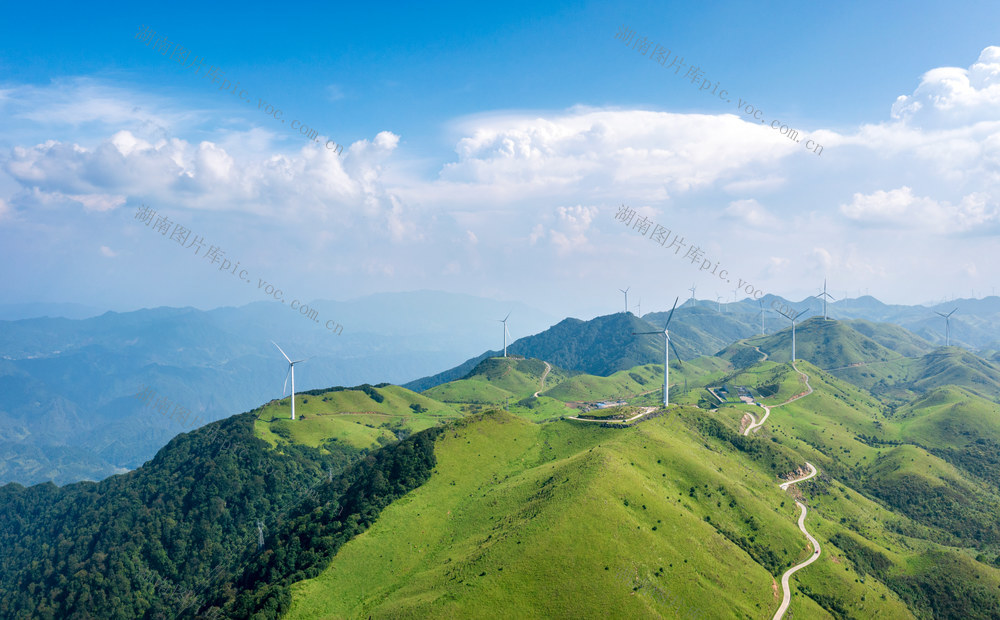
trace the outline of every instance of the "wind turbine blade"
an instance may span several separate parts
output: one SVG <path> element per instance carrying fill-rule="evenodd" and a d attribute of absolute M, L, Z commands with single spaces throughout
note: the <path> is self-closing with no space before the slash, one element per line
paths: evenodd
<path fill-rule="evenodd" d="M 679 297 L 677 297 L 671 310 L 664 326 L 664 329 L 666 329 L 670 322 L 672 318 L 672 316 L 679 300 Z"/>
<path fill-rule="evenodd" d="M 286 376 L 284 384 L 282 393 L 282 397 L 284 396 L 287 390 L 288 384 L 288 379 L 290 375 L 292 367 L 290 364 L 288 372 L 286 372 Z"/>
<path fill-rule="evenodd" d="M 273 341 L 271 341 L 278 349 L 288 362 L 291 363 L 290 359 L 280 347 Z"/>
<path fill-rule="evenodd" d="M 662 335 L 664 331 L 659 331 L 637 332 L 632 332 L 632 335 L 650 335 L 655 334 Z"/>
<path fill-rule="evenodd" d="M 683 363 L 683 360 L 672 340 L 669 341 L 670 345 L 670 346 L 674 353 L 676 358 L 679 362 Z"/>
<path fill-rule="evenodd" d="M 795 317 L 791 320 L 794 320 L 809 310 L 809 308 L 808 308 L 804 310 L 795 315 Z"/>
<path fill-rule="evenodd" d="M 957 308 L 955 308 L 949 313 L 948 313 L 947 317 L 949 317 L 957 311 Z"/>
<path fill-rule="evenodd" d="M 510 311 L 505 317 L 503 320 L 503 322 L 507 322 L 506 321 L 509 317 L 512 311 Z"/>

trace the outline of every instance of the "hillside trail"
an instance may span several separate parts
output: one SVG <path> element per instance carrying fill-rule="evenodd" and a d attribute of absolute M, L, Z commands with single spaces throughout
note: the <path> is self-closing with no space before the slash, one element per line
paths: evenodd
<path fill-rule="evenodd" d="M 809 383 L 809 376 L 797 369 L 793 362 L 792 366 L 805 380 L 807 391 L 794 396 L 779 404 L 771 407 L 755 402 L 756 405 L 761 407 L 765 410 L 765 414 L 760 420 L 753 423 L 744 430 L 743 435 L 748 437 L 749 433 L 762 426 L 770 414 L 771 409 L 788 404 L 813 393 L 813 389 Z M 749 414 L 753 418 L 753 414 Z"/>
<path fill-rule="evenodd" d="M 636 420 L 657 410 L 659 407 L 651 406 L 644 406 L 639 408 L 640 412 L 632 417 L 621 421 L 620 424 L 626 424 Z M 593 419 L 571 416 L 566 419 L 570 419 L 585 422 L 611 422 L 607 419 Z"/>
<path fill-rule="evenodd" d="M 807 530 L 804 523 L 807 515 L 807 507 L 800 501 L 796 500 L 796 504 L 801 511 L 798 521 L 799 528 L 804 534 L 811 545 L 814 552 L 804 561 L 791 567 L 782 575 L 781 586 L 783 592 L 782 603 L 771 620 L 781 620 L 790 604 L 791 594 L 789 580 L 794 573 L 814 562 L 820 557 L 821 551 L 819 543 Z M 800 371 L 793 362 L 792 366 L 805 380 L 807 391 L 794 396 L 774 407 L 782 406 L 809 395 L 813 393 L 813 389 L 810 384 L 808 375 Z M 804 476 L 779 484 L 779 488 L 786 490 L 792 485 L 805 481 L 817 475 L 818 471 L 811 463 L 805 462 L 811 472 Z M 743 435 L 748 435 L 751 430 L 760 427 L 769 416 L 771 407 L 756 403 L 765 409 L 765 415 L 760 421 L 747 428 Z"/>
<path fill-rule="evenodd" d="M 544 387 L 545 380 L 551 369 L 551 365 L 547 362 L 543 362 L 546 366 L 545 370 L 542 375 L 540 381 L 540 386 L 539 390 L 535 392 L 533 396 L 536 398 L 538 398 L 539 393 Z"/>
<path fill-rule="evenodd" d="M 755 346 L 754 349 L 759 353 L 764 356 L 762 360 L 759 360 L 762 362 L 767 360 L 769 356 L 758 347 L 760 346 Z"/>

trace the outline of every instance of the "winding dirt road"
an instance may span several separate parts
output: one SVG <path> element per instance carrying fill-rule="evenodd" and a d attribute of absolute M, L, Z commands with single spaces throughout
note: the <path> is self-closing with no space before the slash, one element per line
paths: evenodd
<path fill-rule="evenodd" d="M 764 405 L 760 403 L 754 403 L 761 407 L 765 410 L 765 414 L 759 421 L 755 421 L 748 426 L 745 430 L 743 434 L 744 436 L 748 436 L 750 432 L 762 426 L 770 414 L 770 407 Z M 756 420 L 753 414 L 748 414 L 755 420 Z"/>
<path fill-rule="evenodd" d="M 794 573 L 814 562 L 820 557 L 821 549 L 817 540 L 806 530 L 804 522 L 807 515 L 807 506 L 796 499 L 796 504 L 801 511 L 798 521 L 799 528 L 807 538 L 813 551 L 806 560 L 789 568 L 782 576 L 781 583 L 783 594 L 782 603 L 771 620 L 781 620 L 789 605 L 791 594 L 789 580 Z M 811 472 L 806 475 L 780 484 L 779 487 L 783 490 L 787 490 L 789 486 L 805 481 L 817 475 L 818 471 L 811 463 L 805 462 Z M 792 367 L 805 379 L 807 391 L 791 398 L 775 407 L 790 403 L 811 394 L 813 390 L 810 384 L 808 375 L 799 371 L 793 362 Z M 746 428 L 745 436 L 753 428 L 759 427 L 770 413 L 770 408 L 764 406 L 766 413 L 759 424 Z"/>
<path fill-rule="evenodd" d="M 807 507 L 801 502 L 796 500 L 796 505 L 802 510 L 798 520 L 798 524 L 799 528 L 808 539 L 814 551 L 805 561 L 794 566 L 787 570 L 782 576 L 781 584 L 783 592 L 783 599 L 781 605 L 773 617 L 773 620 L 780 620 L 783 616 L 789 606 L 791 593 L 790 591 L 789 580 L 792 574 L 814 562 L 819 558 L 821 551 L 819 543 L 806 529 L 804 523 L 807 513 Z"/>
<path fill-rule="evenodd" d="M 821 552 L 820 544 L 806 529 L 804 524 L 807 513 L 807 506 L 796 499 L 796 504 L 801 510 L 798 522 L 799 528 L 807 538 L 813 551 L 806 560 L 789 568 L 782 576 L 781 583 L 783 594 L 782 603 L 771 620 L 780 620 L 786 612 L 790 602 L 791 593 L 789 582 L 791 575 L 819 559 Z M 798 369 L 793 362 L 792 366 L 805 380 L 807 391 L 794 396 L 774 407 L 778 407 L 790 403 L 813 393 L 813 389 L 809 383 L 809 377 Z M 807 480 L 817 475 L 818 471 L 811 463 L 805 462 L 811 473 L 778 485 L 783 490 L 787 490 L 790 486 Z M 759 406 L 765 410 L 765 414 L 759 421 L 755 421 L 744 430 L 743 435 L 748 436 L 750 432 L 760 428 L 768 418 L 772 408 L 755 402 Z M 748 414 L 753 418 L 753 414 Z"/>
<path fill-rule="evenodd" d="M 572 416 L 565 418 L 568 419 L 586 422 L 599 422 L 618 423 L 625 424 L 638 419 L 658 409 L 658 407 L 648 406 L 640 407 L 640 413 L 630 418 L 619 421 L 606 418 L 600 419 L 595 419 L 583 418 Z"/>
<path fill-rule="evenodd" d="M 547 362 L 542 362 L 545 364 L 546 368 L 541 377 L 540 382 L 540 389 L 534 393 L 533 397 L 538 398 L 539 393 L 544 387 L 545 379 L 549 373 L 551 369 L 551 365 Z"/>

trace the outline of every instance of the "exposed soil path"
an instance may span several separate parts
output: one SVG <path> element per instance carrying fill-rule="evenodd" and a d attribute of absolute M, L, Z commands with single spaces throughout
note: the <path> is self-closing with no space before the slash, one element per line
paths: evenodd
<path fill-rule="evenodd" d="M 535 392 L 533 396 L 538 399 L 539 392 L 544 388 L 545 380 L 551 369 L 551 365 L 547 362 L 543 362 L 546 366 L 545 370 L 542 375 L 540 381 L 540 386 L 539 390 Z"/>

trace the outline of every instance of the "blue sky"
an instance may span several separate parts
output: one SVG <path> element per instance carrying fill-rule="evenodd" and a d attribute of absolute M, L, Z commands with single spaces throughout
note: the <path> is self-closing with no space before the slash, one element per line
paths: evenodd
<path fill-rule="evenodd" d="M 119 310 L 160 305 L 233 306 L 263 298 L 250 287 L 238 287 L 133 219 L 138 204 L 150 204 L 261 274 L 306 298 L 348 299 L 381 291 L 435 289 L 530 302 L 556 315 L 590 316 L 617 310 L 616 288 L 633 285 L 650 311 L 696 284 L 703 299 L 731 290 L 613 220 L 622 202 L 679 232 L 761 290 L 796 299 L 815 292 L 827 276 L 837 297 L 864 289 L 889 302 L 917 303 L 990 292 L 996 283 L 1000 92 L 999 7 L 994 3 L 840 3 L 835 7 L 794 3 L 526 3 L 350 4 L 50 5 L 10 7 L 0 28 L 0 257 L 4 288 L 0 303 L 73 302 Z M 217 65 L 252 97 L 245 103 L 135 40 L 145 24 Z M 730 103 L 709 95 L 613 38 L 622 24 L 670 49 L 731 93 Z M 331 156 L 256 108 L 260 98 L 345 146 L 342 157 Z M 737 96 L 825 146 L 817 157 L 735 109 Z"/>

